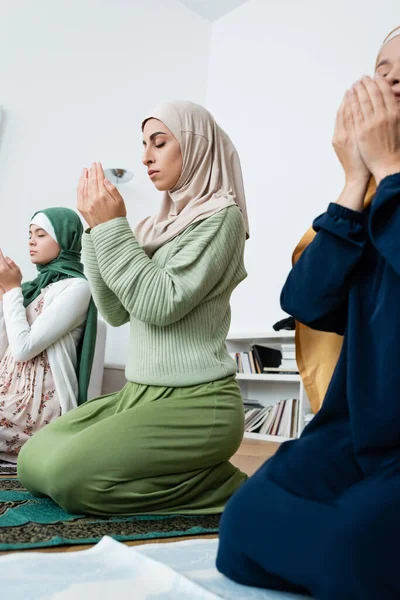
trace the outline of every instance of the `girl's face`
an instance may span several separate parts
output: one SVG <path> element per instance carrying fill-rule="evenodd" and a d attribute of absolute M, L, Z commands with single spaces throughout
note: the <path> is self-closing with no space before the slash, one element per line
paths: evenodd
<path fill-rule="evenodd" d="M 390 85 L 395 95 L 400 109 L 400 36 L 397 36 L 385 45 L 381 51 L 378 58 L 376 70 L 376 74 L 384 78 Z"/>
<path fill-rule="evenodd" d="M 29 229 L 29 245 L 30 259 L 33 264 L 44 265 L 49 263 L 56 258 L 57 258 L 60 253 L 61 249 L 58 243 L 44 230 L 36 225 L 32 224 Z"/>
<path fill-rule="evenodd" d="M 173 189 L 177 184 L 182 172 L 182 157 L 180 145 L 178 141 L 169 129 L 159 120 L 153 118 L 146 121 L 143 131 L 143 141 L 144 151 L 142 160 L 143 164 L 147 167 L 149 176 L 158 190 L 163 191 L 168 191 Z"/>

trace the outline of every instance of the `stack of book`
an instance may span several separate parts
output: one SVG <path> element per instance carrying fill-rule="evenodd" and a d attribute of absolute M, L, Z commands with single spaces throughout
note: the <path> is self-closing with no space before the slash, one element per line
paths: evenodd
<path fill-rule="evenodd" d="M 248 352 L 231 353 L 232 358 L 236 361 L 238 373 L 255 374 L 261 374 L 266 366 L 277 367 L 281 364 L 282 356 L 280 350 L 278 350 L 257 345 L 253 345 Z"/>
<path fill-rule="evenodd" d="M 290 438 L 295 437 L 298 429 L 298 399 L 287 399 L 281 400 L 277 403 L 271 406 L 263 407 L 261 406 L 245 407 L 245 431 L 267 435 L 272 435 Z"/>
<path fill-rule="evenodd" d="M 232 358 L 235 360 L 237 367 L 237 373 L 244 374 L 280 373 L 283 374 L 296 374 L 298 371 L 295 354 L 295 347 L 294 343 L 286 343 L 281 345 L 282 350 L 257 345 L 253 345 L 249 352 L 243 352 L 231 353 Z"/>
<path fill-rule="evenodd" d="M 282 343 L 281 346 L 282 357 L 282 361 L 280 367 L 282 369 L 293 370 L 297 370 L 296 354 L 295 347 L 295 343 Z"/>

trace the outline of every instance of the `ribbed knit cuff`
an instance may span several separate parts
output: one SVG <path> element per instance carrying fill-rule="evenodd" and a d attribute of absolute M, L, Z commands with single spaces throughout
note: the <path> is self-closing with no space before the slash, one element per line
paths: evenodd
<path fill-rule="evenodd" d="M 101 240 L 103 243 L 107 243 L 111 240 L 117 239 L 124 233 L 128 230 L 130 234 L 132 234 L 132 230 L 126 217 L 118 217 L 111 220 L 100 224 L 91 229 L 90 235 L 95 245 Z"/>
<path fill-rule="evenodd" d="M 327 211 L 329 215 L 335 218 L 344 219 L 357 222 L 364 225 L 367 221 L 367 216 L 364 212 L 356 211 L 336 203 L 330 203 L 328 207 Z"/>
<path fill-rule="evenodd" d="M 364 213 L 352 210 L 332 202 L 328 207 L 327 211 L 315 219 L 313 223 L 313 228 L 317 233 L 321 230 L 349 242 L 359 245 L 365 243 L 367 234 L 367 229 L 368 215 Z"/>

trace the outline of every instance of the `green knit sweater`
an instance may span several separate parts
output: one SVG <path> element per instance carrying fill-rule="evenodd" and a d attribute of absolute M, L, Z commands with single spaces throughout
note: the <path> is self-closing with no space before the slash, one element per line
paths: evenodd
<path fill-rule="evenodd" d="M 235 362 L 228 354 L 225 343 L 230 324 L 230 297 L 233 290 L 246 276 L 243 259 L 246 232 L 241 212 L 235 205 L 190 226 L 179 235 L 157 250 L 150 260 L 137 241 L 126 218 L 117 218 L 97 226 L 83 237 L 83 260 L 95 303 L 109 325 L 118 326 L 130 321 L 130 341 L 126 375 L 128 381 L 149 385 L 177 387 L 194 385 L 223 378 L 236 372 Z"/>

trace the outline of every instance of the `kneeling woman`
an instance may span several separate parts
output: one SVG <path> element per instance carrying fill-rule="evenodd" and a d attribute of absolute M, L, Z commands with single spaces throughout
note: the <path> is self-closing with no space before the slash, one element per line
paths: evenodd
<path fill-rule="evenodd" d="M 334 144 L 346 175 L 346 184 L 338 201 L 314 221 L 314 237 L 292 269 L 282 292 L 282 307 L 302 324 L 298 332 L 306 344 L 304 325 L 322 334 L 337 348 L 342 335 L 342 349 L 322 407 L 298 440 L 287 442 L 231 499 L 222 518 L 217 566 L 224 574 L 241 583 L 280 590 L 310 592 L 319 600 L 398 600 L 400 596 L 397 547 L 400 536 L 400 368 L 400 59 L 400 29 L 389 37 L 379 53 L 375 79 L 365 78 L 348 91 L 338 114 Z M 319 363 L 308 370 L 308 382 L 326 368 L 327 351 L 319 340 Z M 302 344 L 301 357 L 309 356 L 311 349 Z M 316 403 L 314 384 L 309 399 Z M 312 331 L 307 340 L 316 339 Z"/>
<path fill-rule="evenodd" d="M 91 294 L 88 282 L 83 274 L 83 266 L 80 261 L 81 239 L 83 228 L 78 215 L 71 210 L 63 208 L 50 208 L 35 214 L 29 226 L 29 248 L 32 263 L 36 264 L 39 274 L 34 280 L 21 285 L 22 275 L 16 264 L 0 252 L 0 458 L 15 463 L 22 447 L 31 436 L 55 419 L 85 401 L 96 336 L 96 309 L 91 303 Z M 86 326 L 89 305 L 91 307 L 88 326 Z"/>
<path fill-rule="evenodd" d="M 129 225 L 123 200 L 114 186 L 107 181 L 99 164 L 84 172 L 79 185 L 79 208 L 91 228 L 83 237 L 84 260 L 96 304 L 107 321 L 115 327 L 130 322 L 131 332 L 129 356 L 126 371 L 128 383 L 119 393 L 92 400 L 53 423 L 27 444 L 20 456 L 18 471 L 20 479 L 34 495 L 48 495 L 68 511 L 103 515 L 138 513 L 217 513 L 222 511 L 227 500 L 247 477 L 228 461 L 240 445 L 244 429 L 243 401 L 235 377 L 236 365 L 227 352 L 225 342 L 230 323 L 230 295 L 246 275 L 243 260 L 247 226 L 245 199 L 238 156 L 230 140 L 204 108 L 187 101 L 160 105 L 143 124 L 144 163 L 156 188 L 164 193 L 159 213 L 139 223 L 133 233 Z"/>

